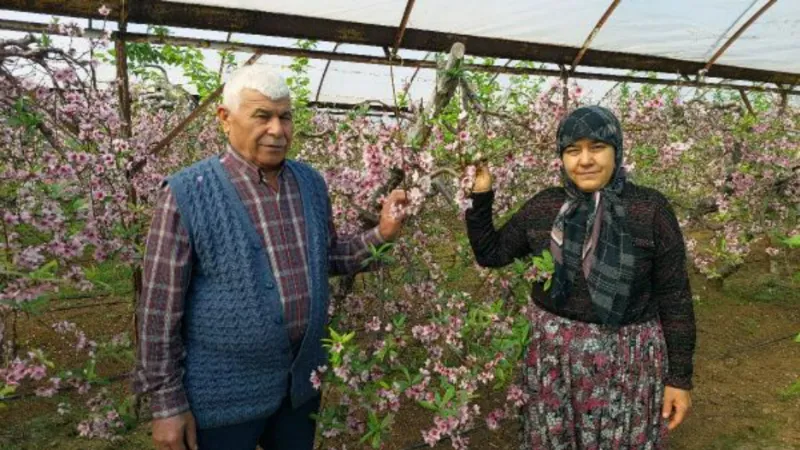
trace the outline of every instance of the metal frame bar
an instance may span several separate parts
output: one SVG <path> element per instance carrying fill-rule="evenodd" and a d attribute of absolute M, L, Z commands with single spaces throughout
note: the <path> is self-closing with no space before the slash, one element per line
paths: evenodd
<path fill-rule="evenodd" d="M 734 35 L 725 42 L 722 47 L 720 47 L 706 64 L 702 71 L 705 73 L 709 72 L 711 68 L 726 50 L 768 9 L 778 1 L 776 0 L 770 0 L 764 5 L 734 33 Z"/>
<path fill-rule="evenodd" d="M 324 51 L 230 42 L 170 36 L 165 37 L 136 33 L 126 33 L 125 38 L 127 42 L 147 42 L 153 44 L 168 44 L 210 49 L 240 51 L 290 57 L 307 57 L 313 59 L 331 60 L 376 65 L 389 65 L 437 69 L 436 61 L 417 60 L 415 59 L 391 60 L 387 58 L 348 53 L 335 53 Z M 694 80 L 684 77 L 677 79 L 668 79 L 584 72 L 575 72 L 569 77 L 576 79 L 596 80 L 672 86 L 717 88 L 738 90 L 743 89 L 750 91 L 778 93 L 786 92 L 790 95 L 800 95 L 800 90 L 752 85 L 746 85 L 723 82 L 715 83 Z M 463 64 L 464 69 L 493 73 L 555 77 L 562 77 L 563 72 L 560 70 Z M 0 20 L 0 29 L 8 29 L 27 32 L 42 32 L 47 30 L 47 25 L 5 20 Z M 97 30 L 85 30 L 84 36 L 98 38 L 103 34 Z"/>
<path fill-rule="evenodd" d="M 339 61 L 378 65 L 391 65 L 437 69 L 436 62 L 412 59 L 405 59 L 401 61 L 386 58 L 347 53 L 335 53 L 323 51 L 238 43 L 227 43 L 220 41 L 175 37 L 163 37 L 141 34 L 127 33 L 128 40 L 135 42 L 147 42 L 155 44 L 171 44 L 216 49 L 225 49 L 241 51 L 259 52 L 272 55 L 294 57 L 306 57 L 314 59 L 327 59 Z M 680 79 L 664 79 L 608 74 L 581 72 L 575 72 L 569 78 L 596 80 L 615 81 L 647 84 L 735 89 L 744 89 L 752 91 L 771 92 L 780 93 L 786 89 L 750 85 L 752 86 L 728 83 L 713 83 Z M 558 70 L 514 67 L 490 66 L 474 64 L 465 64 L 464 68 L 470 70 L 496 73 L 558 77 L 562 77 L 562 71 Z M 790 90 L 790 95 L 800 95 L 800 90 Z"/>
<path fill-rule="evenodd" d="M 392 47 L 397 34 L 396 27 L 246 10 L 185 4 L 156 0 L 137 0 L 130 4 L 129 22 L 222 31 L 230 31 L 268 36 L 309 39 L 385 47 Z M 406 28 L 401 47 L 408 49 L 439 52 L 457 42 L 465 43 L 472 56 L 502 58 L 569 65 L 580 49 L 575 47 L 562 46 Z M 671 74 L 697 74 L 706 64 L 698 62 L 635 54 L 597 50 L 593 50 L 583 55 L 581 66 L 613 68 L 645 72 L 657 72 Z M 89 0 L 65 0 L 56 2 L 49 0 L 0 0 L 0 8 L 52 15 L 60 15 L 86 18 L 99 16 L 96 2 Z M 774 83 L 795 84 L 800 82 L 800 74 L 720 65 L 713 65 L 707 77 Z"/>
<path fill-rule="evenodd" d="M 619 4 L 621 0 L 613 0 L 603 15 L 585 41 L 582 47 L 573 61 L 571 66 L 570 73 L 574 73 L 575 70 L 580 63 L 594 38 L 596 37 L 600 30 L 605 24 Z"/>
<path fill-rule="evenodd" d="M 346 111 L 350 111 L 362 107 L 366 107 L 367 111 L 373 113 L 381 115 L 387 114 L 393 117 L 397 111 L 394 106 L 369 101 L 356 104 L 337 102 L 324 102 L 315 101 L 309 102 L 308 106 L 320 109 Z M 398 110 L 402 113 L 412 113 L 411 109 L 407 107 L 399 107 Z"/>
<path fill-rule="evenodd" d="M 739 92 L 742 99 L 748 111 L 751 115 L 756 116 L 756 114 L 750 101 L 745 90 L 741 89 L 740 88 Z"/>
<path fill-rule="evenodd" d="M 330 66 L 333 60 L 332 59 L 328 59 L 321 77 L 315 97 L 315 102 L 318 102 L 325 79 Z M 341 45 L 337 42 L 332 50 L 332 53 L 336 53 L 337 49 Z"/>
<path fill-rule="evenodd" d="M 392 57 L 396 56 L 402 42 L 407 26 L 409 19 L 415 3 L 415 0 L 408 0 L 403 16 L 402 20 L 397 32 L 392 49 Z"/>

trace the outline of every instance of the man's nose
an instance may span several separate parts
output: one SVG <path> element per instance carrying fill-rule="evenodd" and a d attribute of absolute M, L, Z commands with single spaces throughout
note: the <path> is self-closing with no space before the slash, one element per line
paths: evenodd
<path fill-rule="evenodd" d="M 267 132 L 269 135 L 278 137 L 283 136 L 283 126 L 281 122 L 280 117 L 274 115 L 269 121 L 267 125 Z"/>

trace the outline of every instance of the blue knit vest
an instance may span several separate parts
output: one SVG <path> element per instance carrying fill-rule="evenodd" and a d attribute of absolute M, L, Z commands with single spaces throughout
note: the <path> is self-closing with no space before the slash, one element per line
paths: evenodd
<path fill-rule="evenodd" d="M 300 189 L 306 228 L 308 266 L 310 277 L 310 315 L 305 337 L 294 361 L 274 275 L 257 230 L 218 156 L 214 156 L 188 167 L 168 178 L 168 183 L 176 200 L 183 225 L 188 232 L 193 252 L 191 273 L 187 281 L 182 333 L 186 353 L 183 382 L 198 428 L 209 428 L 245 422 L 269 416 L 278 409 L 291 383 L 291 402 L 296 408 L 317 395 L 310 383 L 310 374 L 317 366 L 327 363 L 326 354 L 321 345 L 328 308 L 328 224 L 330 207 L 326 184 L 318 173 L 303 163 L 286 161 L 286 168 L 292 171 Z"/>

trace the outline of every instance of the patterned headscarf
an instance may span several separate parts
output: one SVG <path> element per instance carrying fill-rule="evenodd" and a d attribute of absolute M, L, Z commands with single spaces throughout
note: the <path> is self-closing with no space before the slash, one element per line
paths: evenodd
<path fill-rule="evenodd" d="M 626 175 L 623 165 L 623 136 L 620 122 L 611 111 L 599 106 L 591 106 L 578 108 L 562 120 L 557 131 L 557 147 L 559 158 L 568 146 L 583 138 L 604 142 L 615 147 L 615 167 L 612 178 L 605 187 L 593 193 L 581 192 L 562 167 L 562 180 L 568 197 L 554 222 L 551 234 L 551 249 L 555 262 L 551 299 L 557 304 L 562 304 L 569 296 L 577 275 L 582 271 L 587 283 L 595 311 L 604 324 L 619 325 L 629 302 L 630 290 L 634 275 L 634 261 L 632 240 L 626 229 L 626 215 L 620 196 L 626 180 Z"/>

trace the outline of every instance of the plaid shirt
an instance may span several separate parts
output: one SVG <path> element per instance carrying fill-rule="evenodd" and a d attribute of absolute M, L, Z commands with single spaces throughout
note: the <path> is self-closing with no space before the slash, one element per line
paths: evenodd
<path fill-rule="evenodd" d="M 150 394 L 153 418 L 169 417 L 190 410 L 182 384 L 183 370 L 181 363 L 184 353 L 180 330 L 184 307 L 185 288 L 188 284 L 181 274 L 190 273 L 192 251 L 187 230 L 182 226 L 176 201 L 167 185 L 163 190 L 157 204 L 147 240 L 147 248 L 144 261 L 143 292 L 138 306 L 139 326 L 138 360 L 134 386 L 136 392 Z M 278 177 L 279 189 L 275 190 L 264 181 L 261 171 L 230 148 L 221 161 L 260 236 L 276 280 L 289 336 L 296 350 L 302 341 L 308 321 L 310 302 L 310 283 L 306 252 L 305 222 L 299 188 L 293 174 L 288 170 L 280 170 Z M 376 228 L 349 239 L 338 239 L 332 220 L 329 220 L 329 261 L 331 274 L 343 274 L 357 271 L 368 254 L 370 245 L 379 245 L 384 241 Z"/>

